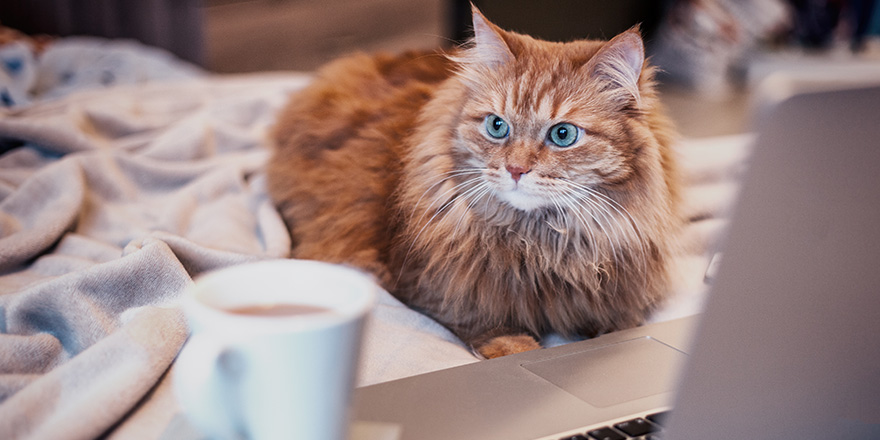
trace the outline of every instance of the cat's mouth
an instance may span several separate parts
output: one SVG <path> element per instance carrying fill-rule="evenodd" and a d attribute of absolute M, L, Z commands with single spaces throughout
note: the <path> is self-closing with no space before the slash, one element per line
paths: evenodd
<path fill-rule="evenodd" d="M 547 178 L 541 176 L 534 171 L 519 173 L 515 178 L 511 172 L 502 168 L 494 168 L 490 167 L 484 170 L 484 184 L 491 188 L 491 193 L 501 202 L 516 209 L 527 212 L 553 206 L 553 198 L 552 189 L 543 180 Z"/>

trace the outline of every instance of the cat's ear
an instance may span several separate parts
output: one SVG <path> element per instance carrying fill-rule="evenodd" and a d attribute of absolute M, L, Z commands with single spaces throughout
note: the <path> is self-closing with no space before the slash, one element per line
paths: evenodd
<path fill-rule="evenodd" d="M 498 67 L 514 60 L 514 56 L 507 44 L 501 35 L 501 29 L 487 20 L 479 10 L 472 4 L 472 9 L 474 36 L 474 45 L 471 51 L 474 60 L 483 64 L 491 68 Z"/>
<path fill-rule="evenodd" d="M 605 44 L 590 61 L 586 66 L 593 78 L 605 82 L 605 86 L 603 90 L 613 94 L 614 98 L 635 103 L 637 107 L 640 103 L 639 80 L 645 60 L 645 54 L 643 41 L 637 26 L 627 31 L 618 35 Z"/>

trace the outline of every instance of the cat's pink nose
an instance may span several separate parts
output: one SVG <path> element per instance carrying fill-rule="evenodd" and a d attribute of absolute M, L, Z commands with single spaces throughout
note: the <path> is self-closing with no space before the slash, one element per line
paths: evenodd
<path fill-rule="evenodd" d="M 517 165 L 507 165 L 506 168 L 515 182 L 518 182 L 523 174 L 525 174 L 532 171 L 528 168 Z"/>

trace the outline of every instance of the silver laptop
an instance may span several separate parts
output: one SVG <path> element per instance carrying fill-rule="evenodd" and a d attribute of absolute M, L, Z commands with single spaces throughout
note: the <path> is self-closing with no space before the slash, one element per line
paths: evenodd
<path fill-rule="evenodd" d="M 741 192 L 720 267 L 704 313 L 697 317 L 644 326 L 558 347 L 523 353 L 357 389 L 355 420 L 399 427 L 402 440 L 463 439 L 497 440 L 661 438 L 665 440 L 704 439 L 880 439 L 880 87 L 796 95 L 779 103 L 761 124 L 748 177 Z"/>

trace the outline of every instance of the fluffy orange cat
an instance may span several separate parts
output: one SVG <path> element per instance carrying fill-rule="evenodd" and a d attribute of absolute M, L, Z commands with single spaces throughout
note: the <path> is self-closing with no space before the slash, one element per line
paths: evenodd
<path fill-rule="evenodd" d="M 554 331 L 566 336 L 589 336 L 641 324 L 667 293 L 676 234 L 680 226 L 676 166 L 670 146 L 672 131 L 653 89 L 653 69 L 646 64 L 641 36 L 635 28 L 607 41 L 546 42 L 498 28 L 473 9 L 474 40 L 468 47 L 445 53 L 347 57 L 324 67 L 310 86 L 294 96 L 273 131 L 276 148 L 268 166 L 269 190 L 291 232 L 294 257 L 352 265 L 373 273 L 385 288 L 410 306 L 432 316 L 487 358 L 538 348 L 541 337 Z"/>

